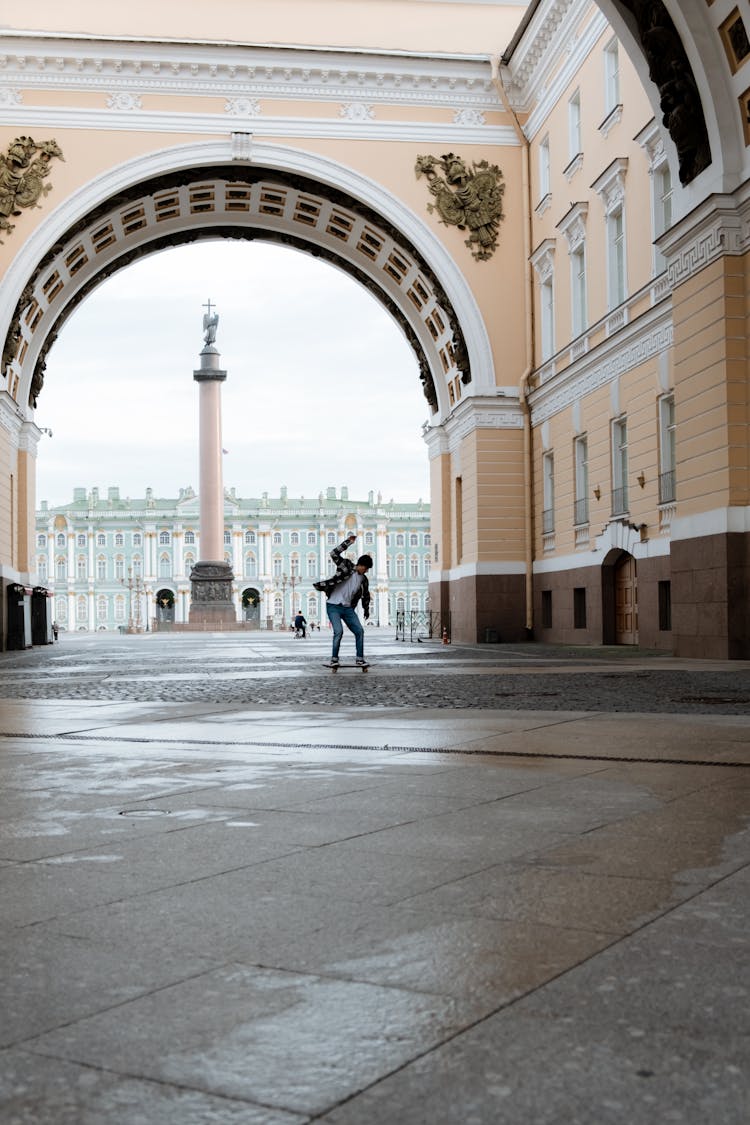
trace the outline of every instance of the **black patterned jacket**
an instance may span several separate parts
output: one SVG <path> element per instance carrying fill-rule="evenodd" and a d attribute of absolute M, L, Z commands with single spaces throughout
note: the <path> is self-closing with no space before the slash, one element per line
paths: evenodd
<path fill-rule="evenodd" d="M 351 543 L 347 539 L 331 550 L 330 555 L 336 567 L 335 574 L 325 579 L 312 583 L 315 589 L 325 593 L 326 597 L 330 596 L 334 589 L 351 576 L 355 568 L 355 563 L 350 559 L 344 556 L 343 552 L 350 547 Z M 365 619 L 369 618 L 370 597 L 368 580 L 366 574 L 363 574 L 360 588 L 353 600 L 353 607 L 361 600 Z"/>

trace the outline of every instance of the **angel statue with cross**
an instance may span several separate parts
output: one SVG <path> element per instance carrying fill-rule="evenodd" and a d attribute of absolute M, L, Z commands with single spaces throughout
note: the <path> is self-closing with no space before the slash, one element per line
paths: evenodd
<path fill-rule="evenodd" d="M 204 342 L 206 346 L 212 345 L 215 343 L 219 317 L 217 313 L 212 313 L 212 304 L 210 298 L 205 306 L 208 310 L 203 317 Z"/>

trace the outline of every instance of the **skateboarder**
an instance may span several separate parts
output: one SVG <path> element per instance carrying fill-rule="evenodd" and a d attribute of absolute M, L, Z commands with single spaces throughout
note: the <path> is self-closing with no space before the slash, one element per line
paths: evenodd
<path fill-rule="evenodd" d="M 329 578 L 313 583 L 314 588 L 325 593 L 327 597 L 327 614 L 333 630 L 331 667 L 337 667 L 339 663 L 339 652 L 344 623 L 355 636 L 356 654 L 356 664 L 361 667 L 368 666 L 364 654 L 364 630 L 356 612 L 356 606 L 361 599 L 365 619 L 369 618 L 370 595 L 366 572 L 373 567 L 373 559 L 368 555 L 361 555 L 356 564 L 342 554 L 357 538 L 352 532 L 345 540 L 331 551 L 330 555 L 336 566 L 336 573 Z"/>

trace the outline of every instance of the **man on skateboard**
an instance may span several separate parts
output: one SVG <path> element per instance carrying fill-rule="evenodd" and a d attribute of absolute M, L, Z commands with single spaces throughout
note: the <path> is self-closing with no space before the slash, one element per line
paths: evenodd
<path fill-rule="evenodd" d="M 335 574 L 327 579 L 313 583 L 314 588 L 325 593 L 327 597 L 327 614 L 333 629 L 331 668 L 339 667 L 339 651 L 345 623 L 355 637 L 356 653 L 356 665 L 363 668 L 368 667 L 364 655 L 364 630 L 356 612 L 357 603 L 361 600 L 365 619 L 369 618 L 370 595 L 366 572 L 373 567 L 373 559 L 368 555 L 362 555 L 355 564 L 342 553 L 356 540 L 356 534 L 352 533 L 345 540 L 331 551 L 330 555 L 336 566 Z"/>

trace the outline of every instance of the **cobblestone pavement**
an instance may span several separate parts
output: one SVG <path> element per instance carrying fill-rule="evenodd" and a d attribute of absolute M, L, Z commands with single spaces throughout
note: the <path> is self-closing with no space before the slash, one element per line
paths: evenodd
<path fill-rule="evenodd" d="M 701 662 L 673 659 L 663 654 L 619 647 L 587 648 L 541 645 L 444 646 L 438 642 L 396 643 L 390 630 L 368 630 L 367 653 L 373 664 L 365 680 L 356 670 L 342 670 L 335 678 L 323 666 L 330 653 L 330 636 L 325 633 L 298 640 L 287 634 L 149 634 L 138 636 L 63 634 L 57 645 L 0 655 L 0 698 L 159 702 L 244 703 L 271 707 L 348 706 L 513 710 L 588 711 L 681 714 L 743 715 L 750 713 L 750 662 Z M 345 637 L 341 658 L 352 659 L 351 638 Z"/>

